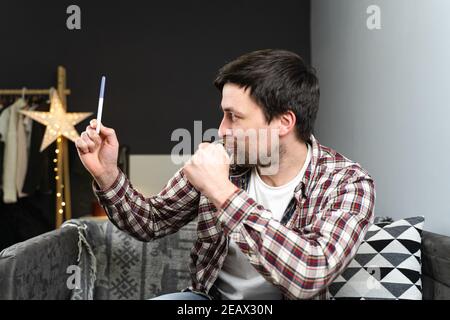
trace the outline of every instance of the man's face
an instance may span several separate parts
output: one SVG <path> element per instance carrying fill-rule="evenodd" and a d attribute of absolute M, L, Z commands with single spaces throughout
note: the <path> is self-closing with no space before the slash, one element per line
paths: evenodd
<path fill-rule="evenodd" d="M 244 89 L 235 84 L 228 83 L 223 86 L 221 105 L 224 115 L 219 128 L 219 136 L 223 138 L 227 149 L 233 151 L 235 164 L 247 166 L 262 165 L 268 165 L 269 157 L 272 164 L 273 156 L 277 156 L 279 148 L 278 139 L 278 129 L 279 121 L 276 117 L 268 124 L 262 109 L 251 97 L 249 93 L 251 89 Z"/>

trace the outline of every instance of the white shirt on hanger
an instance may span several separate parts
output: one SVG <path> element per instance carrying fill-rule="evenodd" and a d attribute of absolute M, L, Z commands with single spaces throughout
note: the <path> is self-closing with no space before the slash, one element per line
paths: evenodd
<path fill-rule="evenodd" d="M 18 161 L 17 154 L 18 149 L 17 142 L 17 137 L 18 111 L 28 104 L 24 99 L 18 99 L 14 104 L 9 107 L 9 111 L 8 128 L 6 132 L 4 152 L 3 173 L 3 199 L 4 203 L 13 203 L 17 202 L 17 159 Z M 6 109 L 3 113 L 8 111 Z"/>

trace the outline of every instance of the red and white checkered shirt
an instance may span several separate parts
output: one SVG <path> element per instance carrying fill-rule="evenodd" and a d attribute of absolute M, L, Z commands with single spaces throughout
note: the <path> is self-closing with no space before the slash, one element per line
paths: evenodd
<path fill-rule="evenodd" d="M 311 134 L 312 157 L 301 182 L 294 191 L 294 196 L 281 221 L 274 220 L 271 213 L 248 196 L 246 190 L 251 170 L 230 172 L 230 180 L 240 188 L 218 209 L 188 182 L 180 168 L 160 193 L 150 197 L 145 197 L 135 189 L 122 171 L 111 187 L 102 191 L 94 181 L 92 189 L 111 220 L 116 226 L 142 241 L 148 241 L 166 236 L 177 231 L 182 227 L 197 218 L 197 238 L 191 254 L 190 268 L 192 284 L 187 290 L 202 293 L 214 298 L 214 283 L 226 257 L 229 243 L 229 236 L 233 231 L 233 238 L 251 264 L 263 277 L 281 290 L 284 299 L 329 299 L 327 287 L 345 268 L 354 256 L 374 218 L 375 188 L 373 179 L 359 164 L 348 159 L 330 148 L 321 145 L 315 137 Z"/>

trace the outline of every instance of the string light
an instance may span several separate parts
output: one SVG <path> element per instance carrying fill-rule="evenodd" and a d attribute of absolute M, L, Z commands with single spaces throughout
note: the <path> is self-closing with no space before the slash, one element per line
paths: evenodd
<path fill-rule="evenodd" d="M 58 190 L 62 190 L 62 185 L 59 178 L 58 171 L 59 173 L 58 164 L 58 158 L 63 155 L 61 154 L 60 153 L 60 145 L 62 140 L 59 136 L 56 140 L 58 144 L 58 146 L 55 150 L 55 152 L 58 156 L 54 159 L 54 163 L 56 163 L 57 164 L 54 170 L 56 174 L 55 177 L 56 182 L 57 180 Z M 64 212 L 63 208 L 65 207 L 66 203 L 62 200 L 64 200 L 64 198 L 60 191 L 57 194 L 57 204 L 58 212 L 61 216 Z M 56 128 L 58 128 L 58 125 L 55 125 Z"/>

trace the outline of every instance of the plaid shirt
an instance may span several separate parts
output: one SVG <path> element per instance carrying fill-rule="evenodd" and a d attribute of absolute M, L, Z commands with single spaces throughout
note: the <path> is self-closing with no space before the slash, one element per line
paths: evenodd
<path fill-rule="evenodd" d="M 374 218 L 375 187 L 373 180 L 361 166 L 328 147 L 322 146 L 315 137 L 311 134 L 312 157 L 301 182 L 296 188 L 292 199 L 281 221 L 274 220 L 271 213 L 248 196 L 246 190 L 250 175 L 250 169 L 243 172 L 230 171 L 230 180 L 239 187 L 220 208 L 216 208 L 204 195 L 199 193 L 188 181 L 184 175 L 182 169 L 178 170 L 160 193 L 146 198 L 135 189 L 122 171 L 108 190 L 100 190 L 94 180 L 92 189 L 111 220 L 116 226 L 142 241 L 150 241 L 170 234 L 197 218 L 197 238 L 191 253 L 190 269 L 192 284 L 187 290 L 205 294 L 212 299 L 217 299 L 214 283 L 226 257 L 230 236 L 236 242 L 251 264 L 263 277 L 281 290 L 284 299 L 329 299 L 328 286 L 345 268 L 354 256 Z"/>

